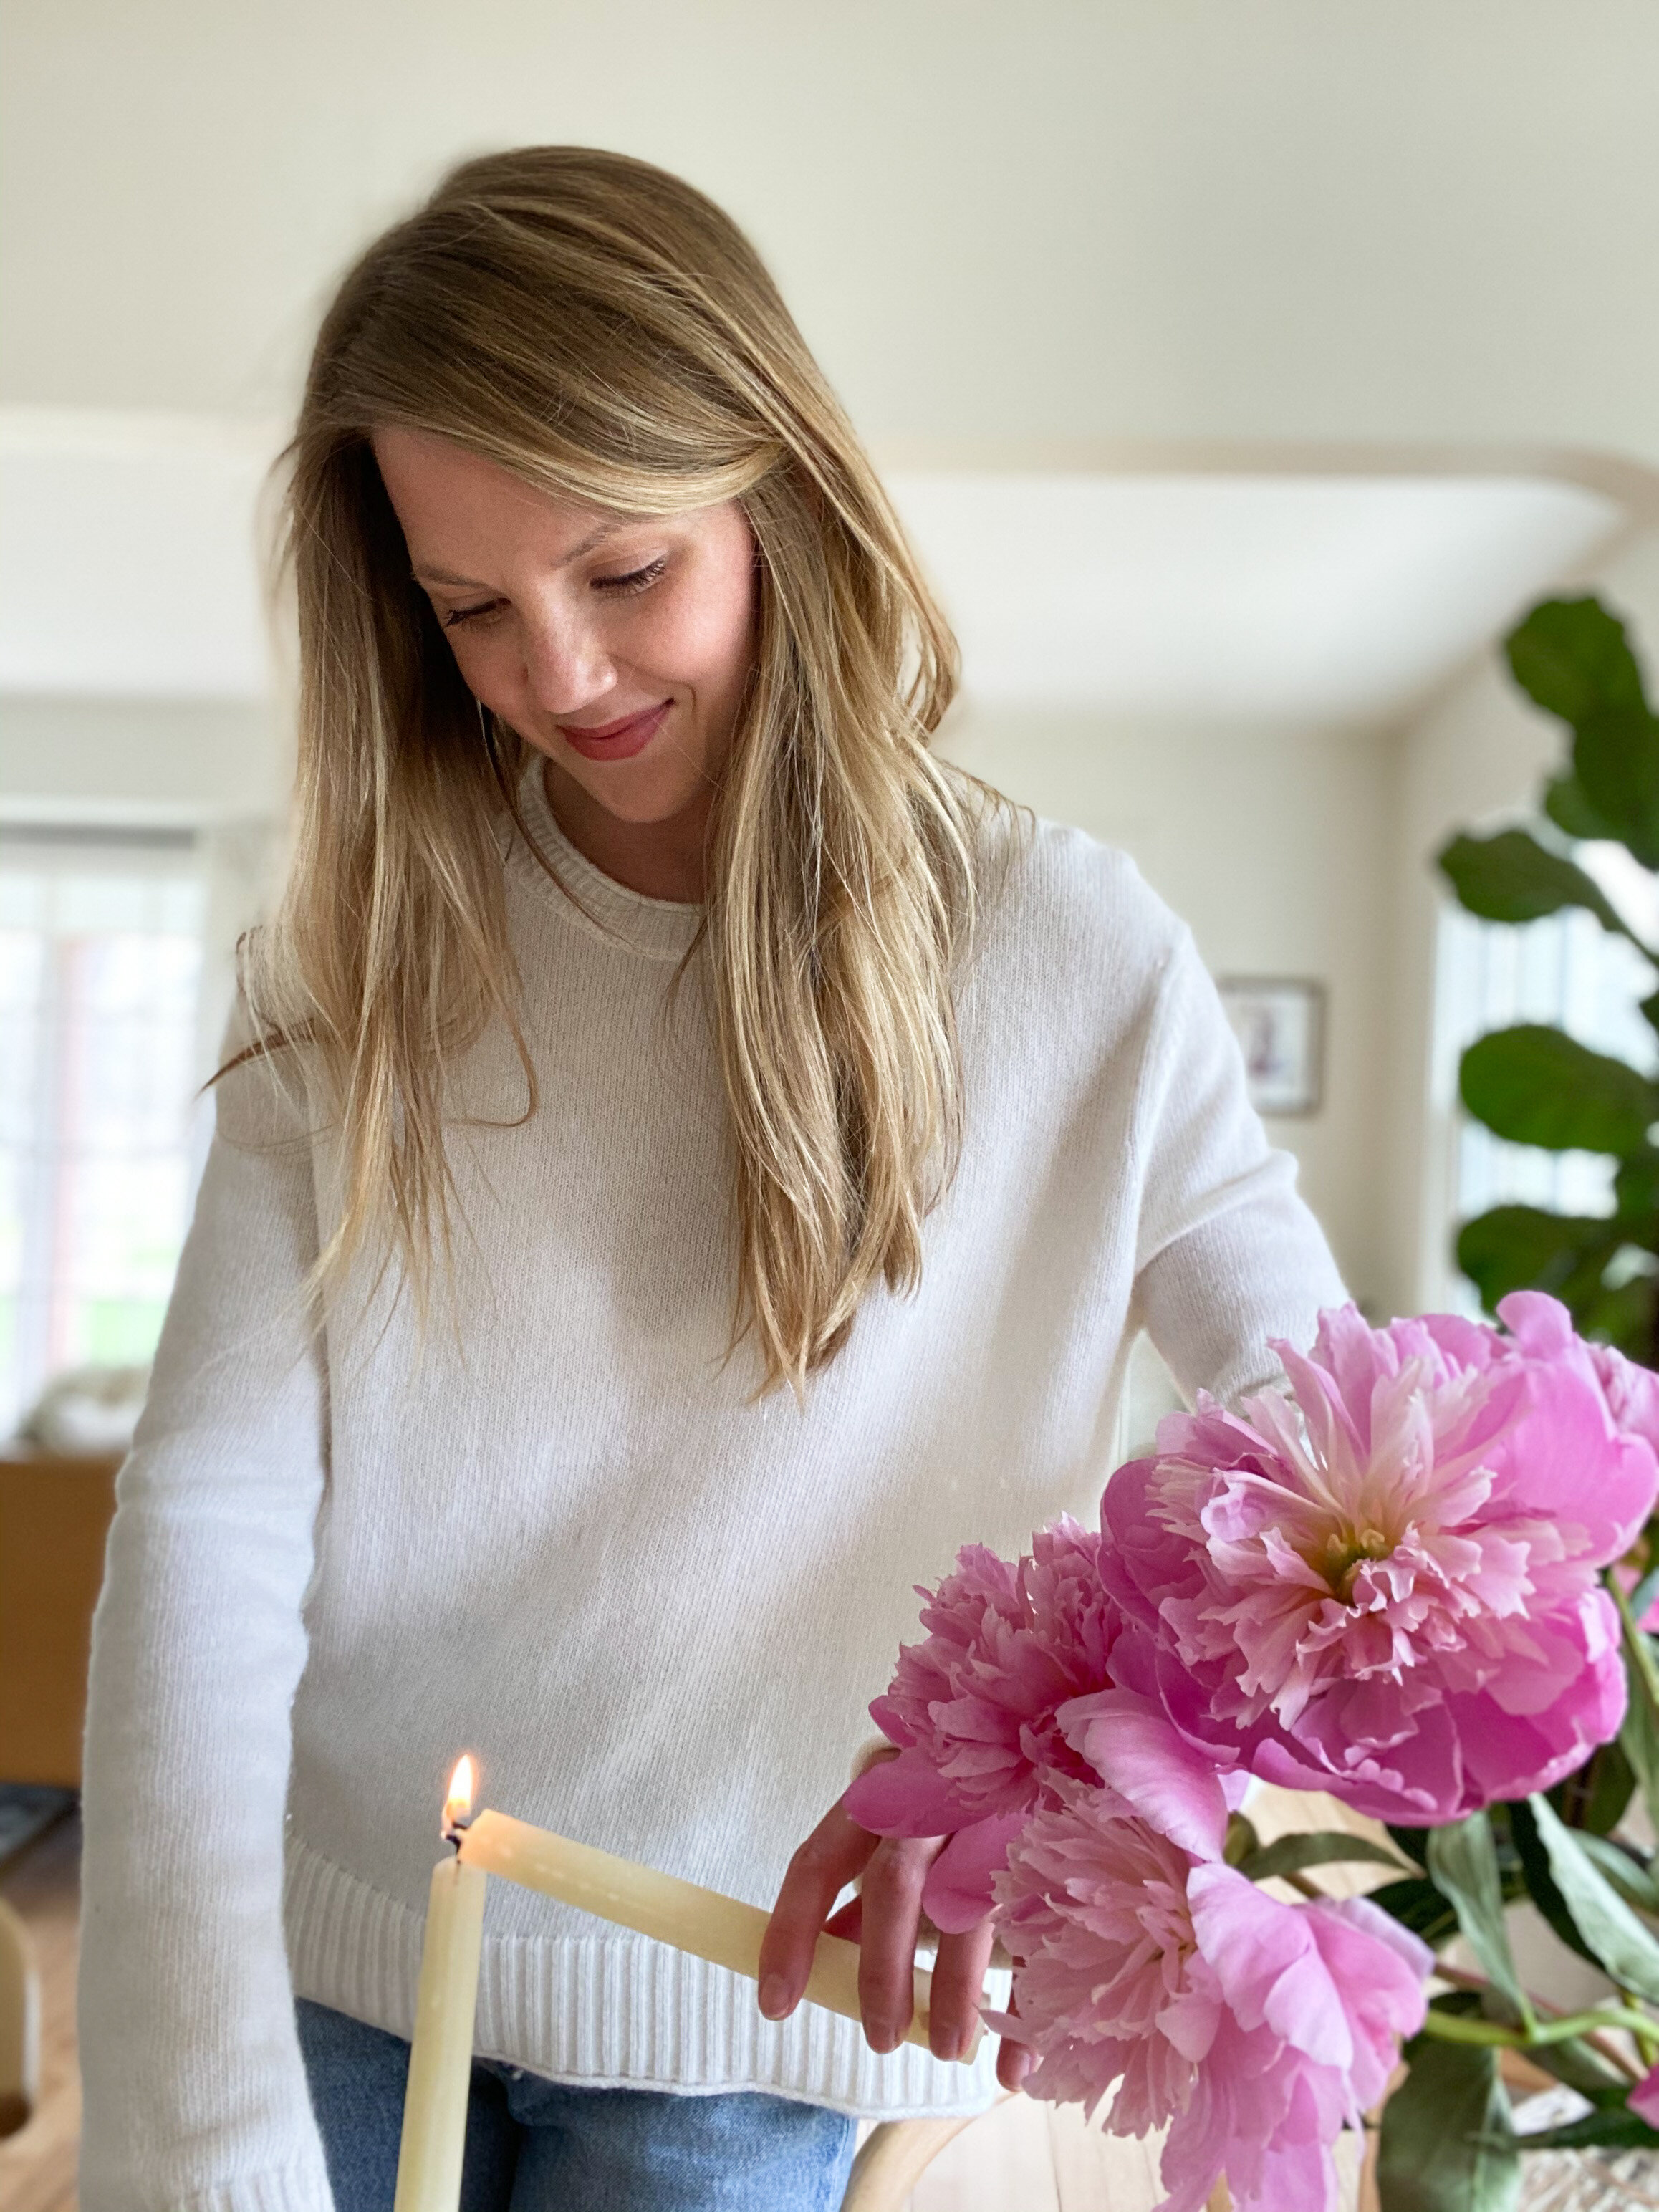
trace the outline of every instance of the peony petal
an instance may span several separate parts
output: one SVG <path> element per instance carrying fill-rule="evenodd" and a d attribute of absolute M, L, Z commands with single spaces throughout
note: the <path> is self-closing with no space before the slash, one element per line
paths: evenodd
<path fill-rule="evenodd" d="M 1655 2066 L 1640 2082 L 1628 2093 L 1626 2105 L 1650 2126 L 1659 2128 L 1659 2066 Z"/>
<path fill-rule="evenodd" d="M 1508 1293 L 1497 1305 L 1498 1316 L 1524 1350 L 1533 1357 L 1548 1359 L 1563 1356 L 1577 1340 L 1568 1309 L 1559 1301 L 1540 1291 L 1519 1291 Z"/>
<path fill-rule="evenodd" d="M 1149 1700 L 1118 1688 L 1071 1700 L 1056 1715 L 1066 1739 L 1151 1826 L 1200 1859 L 1219 1859 L 1224 1840 L 1229 1809 L 1215 1763 L 1185 1741 L 1164 1715 Z"/>
<path fill-rule="evenodd" d="M 853 1782 L 842 1802 L 854 1821 L 872 1832 L 885 1836 L 930 1836 L 951 1833 L 969 1818 L 950 1784 L 937 1773 L 924 1752 L 907 1747 L 896 1759 L 883 1759 Z"/>
<path fill-rule="evenodd" d="M 965 1932 L 984 1920 L 992 1910 L 994 1878 L 1006 1864 L 1009 1849 L 1026 1827 L 1026 1814 L 1017 1813 L 990 1817 L 957 1832 L 932 1864 L 923 1889 L 922 1907 L 940 1929 L 948 1933 Z"/>
<path fill-rule="evenodd" d="M 1246 2028 L 1266 2025 L 1279 2038 L 1325 2065 L 1345 2069 L 1352 2062 L 1354 2040 L 1346 2011 L 1304 1913 L 1273 1899 L 1233 1869 L 1212 1863 L 1194 1869 L 1188 1887 L 1194 1928 L 1200 1951 L 1214 1972 L 1230 2008 Z"/>

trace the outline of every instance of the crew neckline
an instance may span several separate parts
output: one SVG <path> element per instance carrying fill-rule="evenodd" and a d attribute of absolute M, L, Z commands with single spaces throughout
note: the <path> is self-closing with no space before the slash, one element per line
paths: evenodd
<path fill-rule="evenodd" d="M 507 865 L 567 921 L 608 941 L 653 958 L 678 960 L 689 951 L 703 921 L 702 905 L 657 899 L 633 890 L 607 875 L 574 846 L 558 822 L 545 793 L 542 756 L 535 753 L 527 763 L 519 789 L 519 805 L 526 828 L 559 880 L 555 882 L 515 830 L 507 848 Z"/>

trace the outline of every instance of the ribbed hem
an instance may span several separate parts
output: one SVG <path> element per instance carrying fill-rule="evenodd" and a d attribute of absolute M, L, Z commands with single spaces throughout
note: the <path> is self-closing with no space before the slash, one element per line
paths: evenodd
<path fill-rule="evenodd" d="M 981 2112 L 995 2099 L 994 2039 L 988 2036 L 973 2066 L 939 2062 L 914 2045 L 882 2057 L 869 2050 L 856 2023 L 806 2004 L 785 2023 L 770 2023 L 759 2013 L 751 1981 L 648 1940 L 620 1931 L 578 1939 L 490 1939 L 483 1942 L 476 2038 L 477 2053 L 561 2082 L 708 2094 L 748 2089 L 789 2097 L 872 2120 Z M 356 1879 L 296 1838 L 289 1839 L 285 1909 L 295 1993 L 406 2038 L 412 2033 L 422 1917 Z"/>

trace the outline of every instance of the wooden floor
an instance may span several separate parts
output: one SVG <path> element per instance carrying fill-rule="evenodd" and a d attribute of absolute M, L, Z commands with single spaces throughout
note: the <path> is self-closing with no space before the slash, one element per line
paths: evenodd
<path fill-rule="evenodd" d="M 21 2131 L 0 2142 L 0 2204 L 6 2212 L 76 2212 L 76 2153 L 80 2119 L 80 2094 L 74 2030 L 74 1993 L 77 1940 L 79 1823 L 74 1816 L 63 1820 L 7 1864 L 0 1877 L 0 1892 L 24 1921 L 31 1938 L 42 1981 L 42 2045 L 39 2102 L 34 2114 Z"/>

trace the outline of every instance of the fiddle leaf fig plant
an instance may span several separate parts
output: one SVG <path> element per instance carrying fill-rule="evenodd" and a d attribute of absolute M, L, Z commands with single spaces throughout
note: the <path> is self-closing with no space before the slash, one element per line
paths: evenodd
<path fill-rule="evenodd" d="M 1497 1206 L 1461 1225 L 1455 1255 L 1489 1311 L 1512 1289 L 1545 1289 L 1566 1304 L 1579 1330 L 1652 1367 L 1659 1361 L 1659 1085 L 1644 1069 L 1587 1047 L 1554 1026 L 1525 1022 L 1479 1037 L 1462 1055 L 1459 1088 L 1468 1113 L 1501 1139 L 1553 1152 L 1582 1149 L 1613 1158 L 1613 1212 L 1576 1217 L 1519 1203 Z M 1659 726 L 1622 621 L 1594 597 L 1549 599 L 1534 607 L 1504 641 L 1508 665 L 1522 691 L 1565 726 L 1567 758 L 1542 790 L 1538 826 L 1453 836 L 1437 860 L 1462 906 L 1487 921 L 1519 926 L 1575 908 L 1592 915 L 1605 931 L 1627 939 L 1659 973 L 1659 947 L 1648 945 L 1573 856 L 1572 846 L 1587 839 L 1617 842 L 1645 869 L 1659 871 Z M 1640 1000 L 1642 1015 L 1659 1032 L 1659 989 Z"/>

